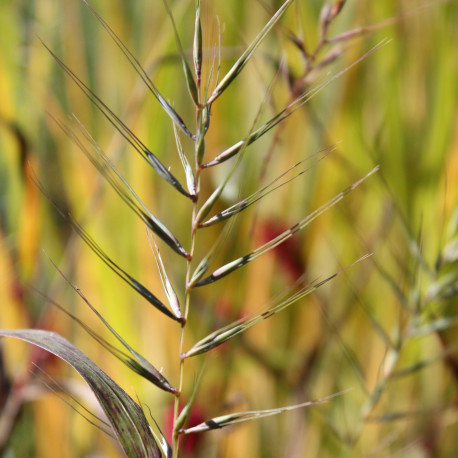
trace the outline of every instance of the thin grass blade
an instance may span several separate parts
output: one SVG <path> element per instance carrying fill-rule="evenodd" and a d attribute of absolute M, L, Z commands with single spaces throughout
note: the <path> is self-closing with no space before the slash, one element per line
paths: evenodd
<path fill-rule="evenodd" d="M 195 400 L 202 378 L 206 366 L 202 366 L 198 377 L 190 397 L 185 407 L 181 411 L 175 422 L 174 427 L 174 431 L 179 432 L 187 419 L 191 411 L 192 406 Z"/>
<path fill-rule="evenodd" d="M 111 431 L 111 425 L 92 412 L 85 406 L 65 387 L 53 378 L 38 365 L 32 362 L 32 364 L 36 370 L 40 372 L 51 381 L 48 383 L 43 380 L 39 380 L 46 388 L 60 399 L 79 415 L 84 418 L 87 422 L 112 438 L 116 440 L 115 436 Z M 68 400 L 62 395 L 59 393 L 64 393 L 72 402 Z"/>
<path fill-rule="evenodd" d="M 443 352 L 438 356 L 428 359 L 419 361 L 413 365 L 403 368 L 391 373 L 389 376 L 390 380 L 403 378 L 415 374 L 420 371 L 434 364 L 442 363 L 452 354 L 458 349 L 457 345 L 450 347 L 446 350 L 448 351 Z"/>
<path fill-rule="evenodd" d="M 159 427 L 155 421 L 154 421 L 158 430 L 158 432 L 154 431 L 154 429 L 151 429 L 153 435 L 157 444 L 158 444 L 162 451 L 163 457 L 168 458 L 172 458 L 173 452 L 171 447 L 166 438 Z"/>
<path fill-rule="evenodd" d="M 252 252 L 229 263 L 217 269 L 209 276 L 201 280 L 195 284 L 196 287 L 203 286 L 214 282 L 222 278 L 247 264 L 258 257 L 266 253 L 282 243 L 304 228 L 325 212 L 334 206 L 370 176 L 380 168 L 377 166 L 362 178 L 335 196 L 329 201 L 293 226 L 281 234 L 260 247 L 256 249 Z"/>
<path fill-rule="evenodd" d="M 275 415 L 285 412 L 320 404 L 326 403 L 331 399 L 342 394 L 344 392 L 340 392 L 320 399 L 299 404 L 280 408 L 265 410 L 238 412 L 213 418 L 196 426 L 181 431 L 182 434 L 187 434 L 198 433 L 221 428 L 239 423 Z"/>
<path fill-rule="evenodd" d="M 164 110 L 172 120 L 188 137 L 193 138 L 193 134 L 189 130 L 183 120 L 173 108 L 165 99 L 161 94 L 139 62 L 110 27 L 98 13 L 88 4 L 86 0 L 81 0 L 81 1 L 95 17 L 113 40 L 116 45 L 121 51 L 143 81 Z"/>
<path fill-rule="evenodd" d="M 99 97 L 70 70 L 47 46 L 43 41 L 40 41 L 57 63 L 74 82 L 80 89 L 94 104 L 105 117 L 118 131 L 124 138 L 146 161 L 153 169 L 160 176 L 164 179 L 182 194 L 190 198 L 191 197 L 182 186 L 176 177 L 175 178 L 162 163 L 143 143 Z"/>
<path fill-rule="evenodd" d="M 92 337 L 98 344 L 102 346 L 114 356 L 121 361 L 125 362 L 130 356 L 123 352 L 103 338 L 84 322 L 70 312 L 64 307 L 46 295 L 42 292 L 34 288 L 32 288 L 34 292 L 38 294 L 43 298 L 51 305 L 57 308 L 69 317 L 74 321 Z"/>
<path fill-rule="evenodd" d="M 234 220 L 233 220 L 228 223 L 220 233 L 217 239 L 205 256 L 198 265 L 192 275 L 189 285 L 187 285 L 188 288 L 192 287 L 203 277 L 214 260 L 219 250 L 230 233 L 232 229 Z"/>
<path fill-rule="evenodd" d="M 286 0 L 259 33 L 232 67 L 219 83 L 214 90 L 207 103 L 210 105 L 217 99 L 232 82 L 243 69 L 255 51 L 270 31 L 279 20 L 290 5 L 295 0 Z"/>
<path fill-rule="evenodd" d="M 61 336 L 53 332 L 38 330 L 23 329 L 11 331 L 0 331 L 1 336 L 20 339 L 38 346 L 54 354 L 65 361 L 78 371 L 91 388 L 108 418 L 114 433 L 118 439 L 127 457 L 132 458 L 144 457 L 161 458 L 161 452 L 152 434 L 151 429 L 139 405 L 118 385 L 83 353 L 77 348 Z"/>

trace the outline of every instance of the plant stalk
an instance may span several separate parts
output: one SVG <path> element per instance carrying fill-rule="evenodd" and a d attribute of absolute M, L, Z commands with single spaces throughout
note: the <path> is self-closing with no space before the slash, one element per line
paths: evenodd
<path fill-rule="evenodd" d="M 184 320 L 181 326 L 179 348 L 179 376 L 178 391 L 175 397 L 173 423 L 173 437 L 172 442 L 173 458 L 178 458 L 179 442 L 179 428 L 177 428 L 177 420 L 179 416 L 179 412 L 180 396 L 183 388 L 184 370 L 184 362 L 185 358 L 182 358 L 185 334 L 185 328 L 189 312 L 190 303 L 191 287 L 189 287 L 192 273 L 191 264 L 194 252 L 197 224 L 195 224 L 197 213 L 197 202 L 199 194 L 200 182 L 199 169 L 197 169 L 196 178 L 196 198 L 192 203 L 191 231 L 190 256 L 187 260 L 187 264 L 185 284 L 185 291 Z"/>

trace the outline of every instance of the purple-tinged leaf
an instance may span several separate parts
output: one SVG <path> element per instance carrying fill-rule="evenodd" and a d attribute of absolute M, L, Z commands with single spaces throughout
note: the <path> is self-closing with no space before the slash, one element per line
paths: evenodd
<path fill-rule="evenodd" d="M 117 438 L 127 457 L 132 458 L 144 457 L 155 458 L 161 458 L 162 454 L 155 440 L 150 427 L 139 405 L 118 385 L 83 353 L 76 347 L 59 335 L 53 332 L 41 330 L 25 329 L 21 330 L 0 331 L 0 336 L 17 338 L 38 346 L 54 354 L 68 363 L 82 376 L 94 393 L 106 415 Z"/>

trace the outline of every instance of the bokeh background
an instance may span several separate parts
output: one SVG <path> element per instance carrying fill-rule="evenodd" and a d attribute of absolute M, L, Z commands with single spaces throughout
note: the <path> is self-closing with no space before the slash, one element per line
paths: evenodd
<path fill-rule="evenodd" d="M 384 40 L 389 42 L 321 91 L 289 119 L 247 149 L 242 165 L 223 194 L 220 210 L 275 178 L 284 169 L 321 149 L 335 145 L 332 153 L 295 181 L 272 194 L 238 218 L 214 267 L 244 254 L 289 227 L 379 164 L 381 169 L 340 203 L 287 243 L 216 284 L 198 290 L 194 293 L 186 347 L 215 329 L 263 306 L 305 272 L 307 281 L 323 279 L 370 252 L 372 257 L 358 264 L 310 296 L 211 353 L 191 420 L 196 422 L 232 411 L 266 409 L 313 400 L 344 390 L 351 390 L 323 405 L 211 432 L 183 445 L 183 456 L 216 457 L 324 457 L 347 456 L 452 457 L 457 455 L 458 311 L 458 4 L 454 1 L 387 0 L 382 2 L 347 2 L 329 28 L 328 38 L 355 30 L 352 38 L 319 45 L 321 1 L 297 0 L 239 77 L 214 106 L 206 151 L 207 161 L 248 134 L 263 103 L 260 123 L 273 116 L 299 93 L 329 78 Z M 48 256 L 74 281 L 114 328 L 176 384 L 179 329 L 126 286 L 84 244 L 32 182 L 35 174 L 59 208 L 72 213 L 113 259 L 160 296 L 164 297 L 144 226 L 134 217 L 49 115 L 67 123 L 74 112 L 146 203 L 187 246 L 189 242 L 190 203 L 160 181 L 52 59 L 40 42 L 40 38 L 127 124 L 171 170 L 183 180 L 170 121 L 95 18 L 78 0 L 5 0 L 0 5 L 0 328 L 34 327 L 55 330 L 74 343 L 133 396 L 137 396 L 165 430 L 173 399 L 137 377 L 34 290 L 42 291 L 110 340 L 109 333 L 53 268 Z M 6 457 L 71 457 L 120 456 L 116 445 L 49 390 L 50 376 L 65 388 L 64 399 L 70 393 L 98 413 L 90 392 L 79 377 L 62 362 L 20 342 L 2 339 L 0 349 L 0 453 Z M 172 30 L 161 1 L 90 1 L 92 5 L 140 60 L 162 93 L 193 127 L 194 111 L 183 77 Z M 225 72 L 282 2 L 277 1 L 202 1 L 206 77 L 221 40 L 221 72 Z M 178 0 L 171 3 L 185 51 L 192 50 L 195 2 Z M 166 267 L 181 295 L 186 264 L 161 245 Z M 203 229 L 197 244 L 198 256 L 204 255 L 222 229 Z M 204 176 L 203 195 L 210 194 L 228 168 L 212 169 Z M 185 393 L 191 393 L 203 357 L 186 365 Z M 184 149 L 190 153 L 192 145 L 183 138 Z"/>

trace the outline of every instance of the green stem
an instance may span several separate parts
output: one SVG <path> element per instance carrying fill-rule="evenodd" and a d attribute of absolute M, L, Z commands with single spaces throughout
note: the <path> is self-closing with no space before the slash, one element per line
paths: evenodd
<path fill-rule="evenodd" d="M 197 200 L 199 193 L 199 172 L 197 174 L 196 198 L 192 205 L 192 217 L 191 240 L 190 257 L 187 261 L 186 277 L 185 284 L 185 300 L 184 313 L 183 315 L 185 319 L 181 326 L 179 348 L 179 376 L 178 391 L 175 396 L 173 424 L 173 443 L 172 441 L 173 458 L 178 458 L 179 440 L 179 433 L 176 429 L 176 425 L 179 414 L 179 410 L 180 396 L 183 388 L 184 370 L 184 358 L 182 358 L 185 333 L 185 328 L 189 312 L 191 288 L 189 286 L 192 272 L 191 267 L 192 257 L 194 253 L 195 241 L 197 226 L 195 223 L 197 212 Z"/>

